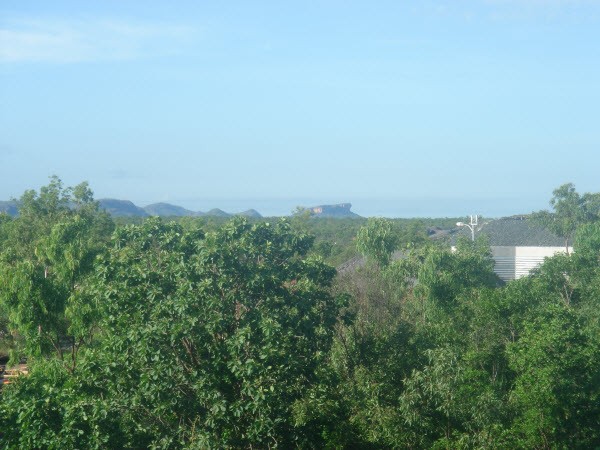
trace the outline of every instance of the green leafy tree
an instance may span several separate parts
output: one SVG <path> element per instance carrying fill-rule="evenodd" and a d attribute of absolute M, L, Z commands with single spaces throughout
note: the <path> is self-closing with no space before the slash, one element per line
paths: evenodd
<path fill-rule="evenodd" d="M 9 424 L 21 423 L 15 429 L 7 428 L 5 440 L 16 446 L 55 440 L 55 447 L 67 446 L 77 437 L 80 447 L 145 448 L 289 448 L 307 445 L 313 438 L 293 423 L 292 408 L 317 382 L 317 370 L 323 365 L 329 349 L 339 306 L 328 290 L 335 272 L 318 258 L 308 256 L 312 243 L 311 236 L 293 231 L 287 222 L 249 224 L 246 220 L 236 219 L 214 232 L 186 232 L 179 225 L 149 218 L 142 225 L 121 227 L 114 235 L 112 249 L 97 262 L 94 279 L 85 284 L 83 295 L 95 300 L 102 317 L 96 343 L 71 377 L 56 376 L 58 393 L 52 397 L 35 373 L 8 389 L 3 412 Z M 33 411 L 31 402 L 54 402 L 54 397 L 63 402 L 59 410 L 53 410 L 53 426 L 41 427 L 38 412 L 31 415 L 33 435 L 18 433 L 18 427 L 29 429 L 29 416 L 16 416 L 17 411 Z"/>
<path fill-rule="evenodd" d="M 584 223 L 596 221 L 600 216 L 600 194 L 587 193 L 580 195 L 576 190 L 574 184 L 567 183 L 562 185 L 553 191 L 553 196 L 550 201 L 553 212 L 545 210 L 533 214 L 533 218 L 558 236 L 565 239 L 565 247 L 568 253 L 569 245 L 572 241 L 578 226 Z"/>
<path fill-rule="evenodd" d="M 86 182 L 72 188 L 64 188 L 59 178 L 52 177 L 49 185 L 41 187 L 39 195 L 34 191 L 26 191 L 20 199 L 19 217 L 12 220 L 5 243 L 0 253 L 0 303 L 8 314 L 9 327 L 24 338 L 26 355 L 44 355 L 54 351 L 62 360 L 67 347 L 74 365 L 77 352 L 90 330 L 71 328 L 82 310 L 74 306 L 81 285 L 93 269 L 94 258 L 102 251 L 113 227 L 109 217 L 100 211 Z"/>
<path fill-rule="evenodd" d="M 382 218 L 370 218 L 365 226 L 361 227 L 358 232 L 356 238 L 356 244 L 357 248 L 363 255 L 382 266 L 387 266 L 391 258 L 392 252 L 397 249 L 399 240 L 397 231 L 392 221 Z"/>
<path fill-rule="evenodd" d="M 497 286 L 497 279 L 493 273 L 493 261 L 485 244 L 460 244 L 457 253 L 432 245 L 411 249 L 404 257 L 385 266 L 368 265 L 340 278 L 338 289 L 349 294 L 352 300 L 338 327 L 329 365 L 324 378 L 330 389 L 316 390 L 298 411 L 298 420 L 316 427 L 332 448 L 346 447 L 363 448 L 420 448 L 435 445 L 452 446 L 458 442 L 487 443 L 494 440 L 493 428 L 503 421 L 498 418 L 498 405 L 502 405 L 502 388 L 488 382 L 498 361 L 483 351 L 479 354 L 469 353 L 469 344 L 464 342 L 468 323 L 466 301 L 480 289 L 489 289 Z M 486 342 L 488 353 L 497 349 L 492 342 Z M 483 338 L 477 338 L 477 344 L 483 348 Z M 477 332 L 479 337 L 483 332 L 478 325 Z M 479 304 L 474 298 L 470 306 Z"/>
<path fill-rule="evenodd" d="M 522 448 L 593 448 L 599 444 L 600 390 L 600 364 L 598 347 L 591 344 L 573 312 L 561 305 L 550 305 L 532 321 L 526 324 L 521 338 L 509 347 L 508 353 L 511 365 L 516 374 L 515 388 L 511 395 L 518 412 L 512 431 Z"/>

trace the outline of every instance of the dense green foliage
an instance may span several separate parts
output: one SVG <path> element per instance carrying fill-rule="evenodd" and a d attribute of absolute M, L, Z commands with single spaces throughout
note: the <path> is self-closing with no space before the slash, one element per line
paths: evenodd
<path fill-rule="evenodd" d="M 359 230 L 356 238 L 357 248 L 365 257 L 382 266 L 388 266 L 393 252 L 399 245 L 399 237 L 390 220 L 379 218 L 370 218 L 365 226 Z"/>
<path fill-rule="evenodd" d="M 20 202 L 25 206 L 18 218 L 0 217 L 0 339 L 13 351 L 13 360 L 26 356 L 31 372 L 3 389 L 0 395 L 0 448 L 508 448 L 598 448 L 600 444 L 600 225 L 591 217 L 576 223 L 574 254 L 551 257 L 531 276 L 504 285 L 495 275 L 487 242 L 460 240 L 454 253 L 443 243 L 426 239 L 425 225 L 416 221 L 313 219 L 299 217 L 278 221 L 236 219 L 220 222 L 186 218 L 174 223 L 152 218 L 115 228 L 109 218 L 99 212 L 86 183 L 66 190 L 57 178 L 39 192 L 26 192 Z M 337 275 L 324 259 L 342 255 L 360 248 L 370 263 Z M 401 258 L 390 258 L 395 250 L 401 250 Z"/>
<path fill-rule="evenodd" d="M 307 215 L 298 214 L 289 219 L 294 228 L 313 235 L 315 240 L 311 251 L 323 257 L 326 263 L 336 267 L 360 255 L 356 245 L 357 232 L 366 224 L 367 219 L 359 218 L 333 218 L 311 217 Z M 459 218 L 396 218 L 387 220 L 392 224 L 399 248 L 400 247 L 424 241 L 427 235 L 427 227 L 436 227 L 448 229 L 453 227 Z M 173 217 L 168 219 L 183 225 L 184 229 L 199 228 L 206 230 L 216 230 L 232 219 L 226 217 L 210 216 L 200 217 Z M 129 224 L 142 224 L 147 218 L 141 217 L 118 217 L 114 219 L 117 226 L 123 226 Z M 249 223 L 274 222 L 279 218 L 248 218 Z"/>
<path fill-rule="evenodd" d="M 92 271 L 95 257 L 102 252 L 114 227 L 109 217 L 100 211 L 86 182 L 66 190 L 58 178 L 53 177 L 49 185 L 42 188 L 39 195 L 34 191 L 26 191 L 20 199 L 20 216 L 15 219 L 4 219 L 0 235 L 2 248 L 0 255 L 0 310 L 4 310 L 7 327 L 17 332 L 24 339 L 25 347 L 21 349 L 25 354 L 39 356 L 54 352 L 63 360 L 66 349 L 73 358 L 82 343 L 89 338 L 90 328 L 83 317 L 85 306 L 79 304 L 78 289 Z M 65 346 L 65 339 L 69 339 L 69 346 Z"/>
<path fill-rule="evenodd" d="M 545 210 L 536 213 L 532 216 L 537 222 L 545 226 L 558 236 L 564 238 L 566 247 L 573 243 L 572 241 L 577 228 L 584 223 L 591 223 L 600 219 L 600 193 L 586 193 L 581 195 L 576 191 L 575 186 L 571 183 L 566 183 L 553 191 L 553 196 L 550 201 L 553 212 Z"/>
<path fill-rule="evenodd" d="M 299 409 L 299 423 L 320 423 L 329 447 L 398 448 L 592 448 L 600 444 L 600 368 L 598 312 L 600 279 L 598 275 L 598 244 L 592 252 L 597 261 L 591 274 L 588 249 L 569 257 L 558 256 L 546 263 L 537 275 L 510 283 L 498 289 L 490 258 L 483 245 L 462 242 L 456 253 L 433 246 L 425 246 L 386 267 L 368 266 L 339 280 L 337 289 L 352 295 L 353 301 L 346 312 L 352 319 L 339 324 L 324 388 Z"/>

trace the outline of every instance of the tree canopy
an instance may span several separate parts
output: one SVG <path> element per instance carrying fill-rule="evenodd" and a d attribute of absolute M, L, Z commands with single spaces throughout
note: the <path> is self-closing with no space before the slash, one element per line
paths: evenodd
<path fill-rule="evenodd" d="M 573 183 L 566 183 L 557 188 L 553 192 L 553 196 L 550 201 L 553 212 L 545 210 L 533 214 L 533 218 L 539 223 L 545 226 L 556 235 L 565 239 L 565 246 L 568 250 L 569 245 L 572 241 L 577 228 L 582 224 L 597 221 L 600 217 L 600 193 L 586 193 L 581 195 L 577 192 Z"/>
<path fill-rule="evenodd" d="M 485 239 L 460 240 L 452 252 L 448 242 L 424 239 L 422 227 L 402 227 L 386 219 L 372 219 L 354 226 L 357 247 L 373 262 L 339 274 L 323 260 L 329 238 L 316 241 L 308 231 L 320 226 L 301 218 L 252 221 L 239 218 L 216 224 L 186 219 L 180 223 L 153 218 L 115 227 L 109 216 L 99 211 L 87 183 L 68 189 L 56 177 L 38 193 L 28 190 L 21 199 L 22 209 L 18 218 L 0 217 L 0 339 L 10 343 L 14 361 L 26 357 L 30 373 L 17 379 L 0 390 L 0 449 L 142 448 L 187 449 L 224 448 L 540 448 L 596 448 L 600 446 L 600 227 L 594 216 L 596 194 L 579 195 L 568 185 L 555 191 L 556 223 L 570 223 L 562 231 L 575 241 L 576 252 L 549 257 L 531 276 L 503 284 L 496 276 L 489 246 Z M 334 223 L 324 222 L 321 236 L 334 236 Z M 391 253 L 402 245 L 402 253 L 392 260 Z"/>

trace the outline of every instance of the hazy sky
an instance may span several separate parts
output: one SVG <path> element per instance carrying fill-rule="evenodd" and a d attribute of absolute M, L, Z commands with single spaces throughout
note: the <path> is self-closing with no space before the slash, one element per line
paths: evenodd
<path fill-rule="evenodd" d="M 440 205 L 456 205 L 456 214 L 471 213 L 475 204 L 519 213 L 546 207 L 553 188 L 572 180 L 580 191 L 600 192 L 600 2 L 590 0 L 304 1 L 43 1 L 3 0 L 0 6 L 0 200 L 46 184 L 49 175 L 58 174 L 68 186 L 87 179 L 98 197 L 127 198 L 141 205 L 164 200 L 194 209 L 254 199 L 366 202 L 370 199 L 427 199 Z M 440 211 L 422 211 L 428 215 L 445 215 Z"/>

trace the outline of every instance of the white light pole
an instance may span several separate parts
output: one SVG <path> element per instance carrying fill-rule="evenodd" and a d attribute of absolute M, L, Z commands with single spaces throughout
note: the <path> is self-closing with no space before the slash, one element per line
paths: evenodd
<path fill-rule="evenodd" d="M 458 222 L 455 224 L 459 227 L 464 227 L 464 226 L 468 227 L 471 231 L 472 239 L 473 242 L 475 239 L 475 228 L 478 224 L 478 215 L 473 216 L 472 214 L 470 217 L 470 222 L 469 224 L 462 222 Z"/>

